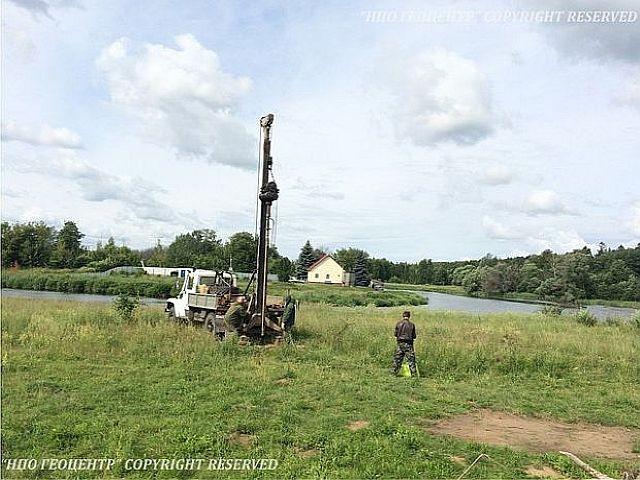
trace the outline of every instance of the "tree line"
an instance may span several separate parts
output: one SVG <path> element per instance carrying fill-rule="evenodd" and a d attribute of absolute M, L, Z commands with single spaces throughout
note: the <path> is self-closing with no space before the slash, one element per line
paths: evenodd
<path fill-rule="evenodd" d="M 257 237 L 247 232 L 240 232 L 233 235 L 226 241 L 222 240 L 214 230 L 202 229 L 179 235 L 166 247 L 159 242 L 152 248 L 137 250 L 124 245 L 117 245 L 112 237 L 106 243 L 98 242 L 95 248 L 90 249 L 82 245 L 84 235 L 73 221 L 68 221 L 58 230 L 42 222 L 14 223 L 3 222 L 1 227 L 2 243 L 2 267 L 76 269 L 102 272 L 118 266 L 140 266 L 143 261 L 146 266 L 172 267 L 177 266 L 222 270 L 232 267 L 235 271 L 252 272 L 255 268 L 257 245 Z M 280 255 L 275 247 L 271 247 L 269 252 L 271 272 L 288 281 L 292 265 L 289 259 Z"/>
<path fill-rule="evenodd" d="M 471 295 L 530 294 L 542 299 L 569 303 L 581 299 L 640 300 L 640 246 L 626 248 L 622 246 L 612 249 L 601 243 L 595 255 L 587 247 L 561 255 L 545 249 L 541 254 L 502 259 L 489 255 L 477 260 L 440 262 L 424 259 L 414 263 L 390 261 L 384 258 L 372 258 L 364 249 L 344 248 L 331 252 L 321 248 L 315 248 L 306 240 L 297 259 L 293 260 L 279 254 L 275 247 L 270 248 L 270 271 L 283 281 L 294 277 L 305 281 L 310 266 L 326 254 L 330 254 L 347 271 L 352 273 L 356 285 L 368 285 L 370 280 L 409 284 L 459 285 Z M 224 241 L 214 230 L 202 229 L 179 235 L 166 247 L 159 242 L 152 248 L 136 250 L 123 245 L 116 245 L 113 238 L 90 249 L 81 244 L 84 236 L 73 221 L 68 221 L 58 230 L 41 222 L 2 224 L 2 267 L 36 267 L 78 269 L 102 271 L 122 265 L 174 266 L 184 266 L 212 269 L 228 269 L 231 265 L 235 271 L 251 272 L 255 269 L 257 242 L 255 235 L 247 232 L 236 233 Z"/>
<path fill-rule="evenodd" d="M 549 250 L 533 255 L 502 259 L 487 255 L 479 260 L 440 262 L 424 259 L 415 263 L 393 262 L 386 259 L 371 258 L 366 251 L 352 248 L 340 249 L 333 253 L 333 258 L 356 277 L 356 285 L 365 285 L 372 279 L 395 283 L 411 284 L 454 285 L 461 286 L 470 295 L 495 296 L 510 294 L 529 294 L 539 299 L 565 303 L 573 303 L 582 299 L 640 300 L 640 244 L 632 248 L 619 247 L 612 249 L 601 243 L 595 255 L 586 247 L 559 255 Z M 313 248 L 308 241 L 302 249 L 296 265 L 297 278 L 305 278 L 308 266 L 327 252 Z"/>

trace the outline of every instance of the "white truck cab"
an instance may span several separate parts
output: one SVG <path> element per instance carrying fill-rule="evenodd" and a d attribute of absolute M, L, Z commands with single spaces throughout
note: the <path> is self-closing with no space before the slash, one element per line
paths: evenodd
<path fill-rule="evenodd" d="M 229 305 L 234 297 L 240 293 L 237 284 L 237 276 L 231 272 L 196 269 L 186 275 L 180 291 L 176 298 L 168 298 L 165 310 L 171 319 L 194 322 L 204 322 L 212 330 L 217 317 L 217 324 L 223 319 L 225 307 Z"/>

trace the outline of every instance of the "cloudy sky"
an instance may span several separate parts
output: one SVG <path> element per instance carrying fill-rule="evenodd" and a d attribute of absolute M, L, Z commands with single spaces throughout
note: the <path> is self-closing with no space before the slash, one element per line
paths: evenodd
<path fill-rule="evenodd" d="M 254 231 L 258 117 L 274 112 L 273 149 L 276 179 L 281 189 L 276 242 L 281 252 L 294 257 L 305 239 L 331 250 L 350 245 L 393 260 L 477 258 L 489 252 L 502 256 L 538 252 L 546 248 L 565 251 L 603 241 L 613 246 L 640 242 L 640 22 L 599 24 L 542 23 L 533 21 L 492 21 L 504 11 L 600 9 L 640 10 L 640 1 L 553 0 L 485 1 L 481 9 L 472 1 L 260 1 L 2 0 L 3 60 L 2 161 L 2 219 L 10 221 L 42 220 L 59 226 L 66 218 L 76 220 L 90 245 L 111 236 L 134 247 L 152 246 L 158 238 L 167 245 L 176 234 L 198 228 L 215 228 L 223 237 L 239 230 Z M 474 9 L 475 18 L 438 23 L 396 20 L 392 12 L 415 11 L 422 15 Z M 386 21 L 371 21 L 370 11 L 387 11 Z"/>

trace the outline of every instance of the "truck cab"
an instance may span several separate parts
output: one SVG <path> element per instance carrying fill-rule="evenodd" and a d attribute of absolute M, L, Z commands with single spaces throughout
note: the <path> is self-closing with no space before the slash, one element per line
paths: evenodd
<path fill-rule="evenodd" d="M 181 320 L 185 322 L 209 322 L 212 328 L 217 316 L 219 323 L 229 305 L 240 292 L 237 286 L 237 276 L 231 272 L 197 269 L 186 274 L 179 293 L 176 298 L 168 298 L 165 310 L 170 319 Z"/>

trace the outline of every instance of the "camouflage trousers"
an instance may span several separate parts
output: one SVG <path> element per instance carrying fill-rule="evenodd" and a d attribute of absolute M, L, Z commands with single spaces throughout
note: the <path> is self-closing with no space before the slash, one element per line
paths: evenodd
<path fill-rule="evenodd" d="M 393 357 L 393 371 L 396 375 L 398 373 L 402 365 L 403 359 L 406 357 L 410 370 L 413 376 L 415 376 L 417 372 L 416 365 L 416 361 L 414 349 L 413 344 L 408 342 L 398 342 L 396 350 Z"/>

